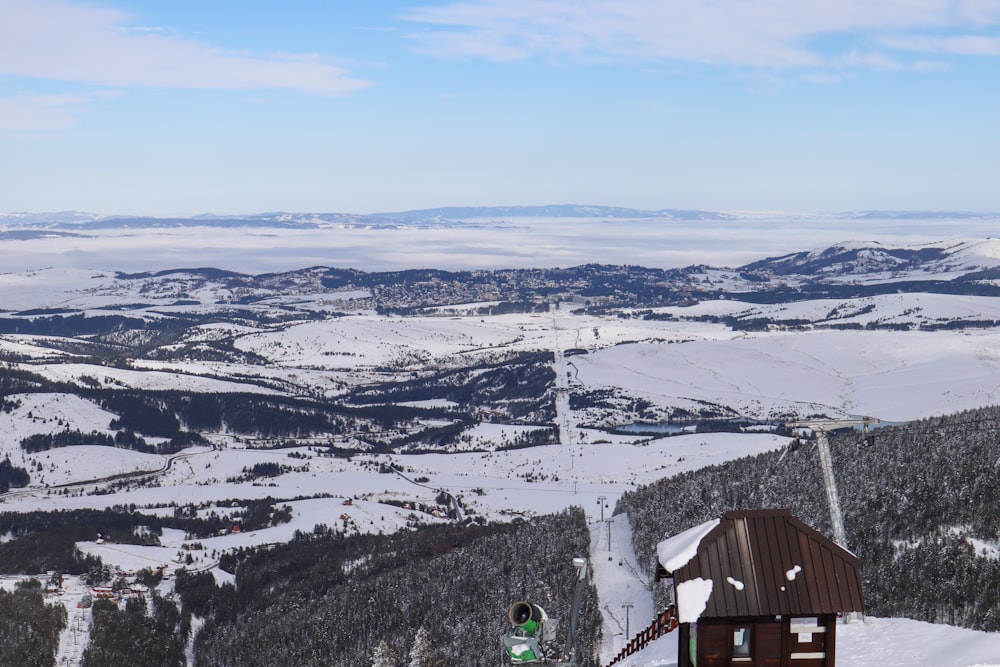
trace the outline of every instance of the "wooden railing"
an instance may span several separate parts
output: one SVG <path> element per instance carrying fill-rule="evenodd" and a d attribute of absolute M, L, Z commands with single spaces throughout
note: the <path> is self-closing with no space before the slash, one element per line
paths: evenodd
<path fill-rule="evenodd" d="M 671 605 L 664 610 L 648 627 L 641 631 L 625 645 L 621 652 L 605 667 L 611 667 L 625 658 L 642 650 L 652 642 L 676 629 L 679 625 L 675 606 Z"/>

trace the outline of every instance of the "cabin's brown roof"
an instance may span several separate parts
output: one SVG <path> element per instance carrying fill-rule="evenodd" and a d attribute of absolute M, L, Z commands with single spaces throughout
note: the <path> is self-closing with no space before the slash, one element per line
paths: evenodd
<path fill-rule="evenodd" d="M 699 578 L 713 581 L 711 594 L 700 616 L 705 618 L 787 615 L 809 615 L 863 610 L 859 559 L 783 509 L 726 512 L 719 524 L 701 539 L 695 557 L 671 573 L 676 584 Z"/>

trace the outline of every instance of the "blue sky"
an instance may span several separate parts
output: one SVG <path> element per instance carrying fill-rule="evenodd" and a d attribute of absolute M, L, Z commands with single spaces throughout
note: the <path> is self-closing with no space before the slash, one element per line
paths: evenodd
<path fill-rule="evenodd" d="M 894 209 L 1000 211 L 1000 0 L 469 0 L 465 2 L 192 0 L 0 0 L 0 210 L 185 215 L 283 210 L 371 212 L 454 205 L 580 203 L 655 208 L 828 211 Z"/>

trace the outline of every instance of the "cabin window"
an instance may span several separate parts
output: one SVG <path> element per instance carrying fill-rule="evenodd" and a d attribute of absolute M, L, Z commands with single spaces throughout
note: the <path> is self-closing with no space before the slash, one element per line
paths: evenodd
<path fill-rule="evenodd" d="M 748 661 L 752 659 L 751 648 L 751 628 L 748 626 L 734 626 L 732 637 L 732 657 L 734 661 Z"/>

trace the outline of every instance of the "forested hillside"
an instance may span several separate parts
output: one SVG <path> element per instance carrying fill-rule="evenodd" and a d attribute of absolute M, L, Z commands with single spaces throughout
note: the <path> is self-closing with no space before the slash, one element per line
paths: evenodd
<path fill-rule="evenodd" d="M 868 613 L 880 616 L 902 616 L 993 631 L 1000 630 L 1000 564 L 995 547 L 1000 529 L 995 519 L 1000 511 L 1000 480 L 996 477 L 1000 459 L 1000 408 L 989 408 L 878 429 L 870 439 L 855 431 L 831 435 L 830 440 L 849 548 L 861 558 Z M 825 534 L 832 534 L 815 445 L 807 444 L 796 451 L 768 453 L 669 478 L 625 494 L 615 510 L 629 513 L 637 553 L 649 555 L 651 567 L 658 541 L 733 509 L 786 508 Z"/>
<path fill-rule="evenodd" d="M 289 544 L 239 553 L 222 563 L 237 573 L 237 587 L 216 588 L 210 575 L 181 575 L 177 583 L 185 612 L 209 619 L 196 644 L 197 665 L 231 666 L 276 665 L 359 667 L 359 656 L 371 656 L 376 651 L 396 654 L 399 664 L 407 664 L 419 634 L 430 640 L 428 664 L 440 667 L 493 667 L 500 656 L 500 638 L 511 630 L 506 614 L 511 603 L 523 599 L 543 606 L 550 616 L 561 620 L 556 643 L 564 646 L 575 580 L 571 559 L 589 553 L 587 526 L 582 511 L 576 510 L 523 523 L 463 528 L 444 526 L 385 536 L 333 537 L 320 526 L 312 535 L 300 535 Z M 585 594 L 577 640 L 580 667 L 593 667 L 601 636 L 597 596 L 591 585 Z"/>

